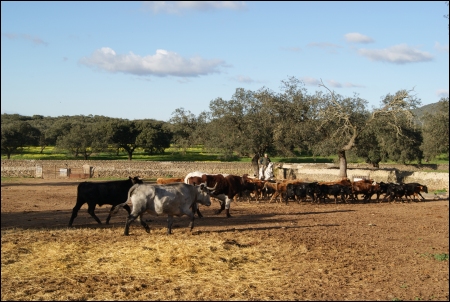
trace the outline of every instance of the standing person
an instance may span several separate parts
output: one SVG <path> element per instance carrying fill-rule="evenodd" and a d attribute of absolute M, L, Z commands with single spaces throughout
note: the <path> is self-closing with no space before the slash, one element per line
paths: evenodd
<path fill-rule="evenodd" d="M 254 172 L 253 176 L 258 178 L 259 174 L 259 165 L 258 163 L 260 156 L 258 153 L 255 153 L 254 157 L 252 158 L 251 163 Z"/>
<path fill-rule="evenodd" d="M 264 176 L 265 171 L 268 165 L 271 161 L 270 158 L 269 158 L 267 153 L 266 153 L 263 155 L 265 156 L 260 159 L 260 163 L 262 166 L 262 176 Z M 261 175 L 260 176 L 261 178 Z"/>

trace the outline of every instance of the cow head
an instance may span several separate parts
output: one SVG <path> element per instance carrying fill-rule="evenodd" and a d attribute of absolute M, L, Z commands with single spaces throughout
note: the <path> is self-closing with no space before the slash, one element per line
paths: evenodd
<path fill-rule="evenodd" d="M 133 178 L 129 176 L 129 178 L 134 186 L 134 184 L 143 184 L 143 182 L 141 178 L 138 177 L 140 176 L 137 176 L 133 177 Z"/>
<path fill-rule="evenodd" d="M 198 192 L 197 196 L 196 201 L 197 202 L 201 204 L 206 206 L 210 206 L 211 205 L 210 196 L 210 192 L 204 184 L 200 184 L 199 186 L 193 186 L 197 188 Z"/>

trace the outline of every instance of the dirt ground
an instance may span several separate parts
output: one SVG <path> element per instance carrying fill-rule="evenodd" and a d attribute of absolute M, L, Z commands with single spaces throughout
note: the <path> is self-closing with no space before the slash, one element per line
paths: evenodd
<path fill-rule="evenodd" d="M 253 240 L 263 247 L 265 241 L 274 240 L 287 252 L 273 256 L 271 267 L 277 282 L 283 284 L 283 290 L 291 295 L 278 295 L 276 290 L 272 296 L 249 296 L 235 294 L 227 297 L 219 296 L 212 300 L 279 300 L 283 297 L 294 300 L 449 300 L 449 262 L 438 257 L 449 253 L 449 205 L 448 196 L 438 198 L 428 193 L 425 201 L 405 203 L 336 204 L 332 203 L 314 204 L 309 202 L 297 203 L 290 200 L 289 204 L 232 202 L 230 211 L 232 218 L 227 219 L 224 212 L 218 215 L 213 214 L 220 206 L 215 200 L 210 207 L 200 207 L 204 218 L 196 220 L 194 231 L 198 234 L 218 233 L 226 240 Z M 76 190 L 79 180 L 60 181 L 25 179 L 1 183 L 1 207 L 2 259 L 4 255 L 3 246 L 6 236 L 17 230 L 66 230 L 76 198 Z M 110 225 L 99 225 L 87 214 L 87 206 L 83 205 L 74 222 L 74 228 L 113 229 L 122 240 L 135 236 L 150 236 L 138 223 L 132 224 L 129 237 L 122 236 L 126 215 L 125 210 L 112 218 Z M 2 262 L 2 299 L 30 300 L 30 297 L 19 297 L 12 295 L 17 282 L 3 277 L 6 264 Z M 150 228 L 166 230 L 166 217 L 148 216 Z M 174 220 L 174 234 L 187 228 L 188 220 L 185 216 Z M 103 206 L 96 209 L 97 215 L 103 223 L 111 206 Z M 72 284 L 60 284 L 60 291 L 74 292 Z M 163 298 L 161 300 L 184 300 L 184 296 Z M 42 287 L 50 286 L 44 280 L 40 280 Z M 307 267 L 299 263 L 310 263 Z M 33 280 L 39 280 L 38 274 Z"/>

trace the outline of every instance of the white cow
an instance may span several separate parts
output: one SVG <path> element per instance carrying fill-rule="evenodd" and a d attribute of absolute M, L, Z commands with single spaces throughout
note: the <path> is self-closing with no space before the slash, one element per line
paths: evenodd
<path fill-rule="evenodd" d="M 127 201 L 115 207 L 114 215 L 118 210 L 126 205 L 129 200 L 132 204 L 132 213 L 128 216 L 125 227 L 124 235 L 129 235 L 129 225 L 139 216 L 141 225 L 145 228 L 148 233 L 151 230 L 142 218 L 143 214 L 147 212 L 153 215 L 168 215 L 168 227 L 167 234 L 171 234 L 173 220 L 173 216 L 181 216 L 185 215 L 189 216 L 191 221 L 189 226 L 192 232 L 194 225 L 194 213 L 197 209 L 197 203 L 209 206 L 211 205 L 209 188 L 202 185 L 196 186 L 183 183 L 173 183 L 164 185 L 146 184 L 135 185 L 130 188 Z"/>

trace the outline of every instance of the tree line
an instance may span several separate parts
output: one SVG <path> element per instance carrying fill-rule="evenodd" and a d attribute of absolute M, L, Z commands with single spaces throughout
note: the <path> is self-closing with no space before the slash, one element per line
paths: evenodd
<path fill-rule="evenodd" d="M 234 155 L 251 157 L 255 154 L 269 153 L 274 156 L 293 156 L 297 153 L 320 156 L 338 155 L 342 176 L 346 175 L 346 153 L 350 151 L 376 167 L 380 162 L 390 160 L 402 163 L 428 161 L 443 153 L 448 155 L 449 147 L 448 96 L 438 101 L 438 110 L 424 115 L 419 118 L 413 112 L 422 104 L 412 90 L 402 90 L 382 96 L 379 106 L 368 109 L 368 102 L 357 95 L 350 97 L 337 94 L 322 83 L 318 86 L 325 90 L 308 93 L 303 82 L 294 77 L 281 81 L 279 93 L 264 87 L 254 91 L 237 88 L 230 100 L 216 98 L 210 102 L 209 109 L 196 116 L 188 110 L 177 107 L 168 123 L 151 119 L 131 120 L 99 116 L 73 116 L 45 117 L 40 115 L 26 116 L 15 114 L 2 114 L 1 125 L 1 150 L 7 157 L 27 146 L 40 146 L 41 152 L 48 146 L 54 146 L 58 149 L 70 152 L 73 156 L 88 159 L 91 154 L 107 150 L 117 153 L 124 149 L 130 161 L 136 148 L 142 148 L 147 154 L 162 154 L 171 146 L 183 150 L 201 144 L 206 150 L 219 152 L 229 157 Z"/>

